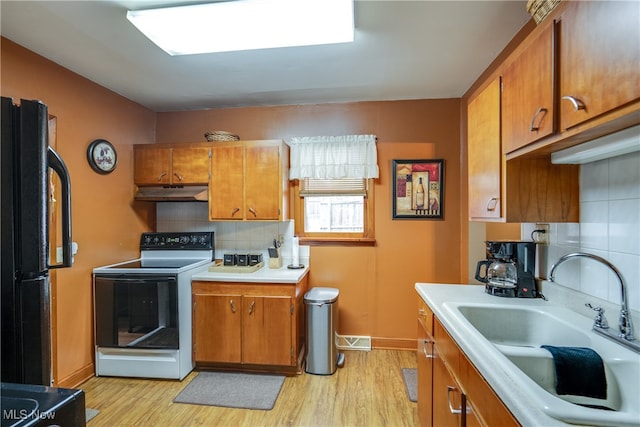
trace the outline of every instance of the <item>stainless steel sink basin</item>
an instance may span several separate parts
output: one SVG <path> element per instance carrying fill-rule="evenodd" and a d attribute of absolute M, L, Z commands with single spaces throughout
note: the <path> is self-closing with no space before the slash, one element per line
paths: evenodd
<path fill-rule="evenodd" d="M 455 325 L 475 335 L 477 354 L 483 357 L 491 357 L 495 364 L 500 364 L 519 385 L 525 388 L 546 414 L 561 421 L 585 425 L 616 426 L 640 426 L 640 356 L 620 345 L 591 332 L 591 320 L 563 307 L 551 304 L 530 306 L 518 305 L 509 306 L 501 302 L 500 304 L 478 304 L 458 302 L 447 302 L 442 305 Z M 597 399 L 580 396 L 557 395 L 555 388 L 555 366 L 552 355 L 540 345 L 586 347 L 595 350 L 604 361 L 607 384 L 607 399 Z"/>

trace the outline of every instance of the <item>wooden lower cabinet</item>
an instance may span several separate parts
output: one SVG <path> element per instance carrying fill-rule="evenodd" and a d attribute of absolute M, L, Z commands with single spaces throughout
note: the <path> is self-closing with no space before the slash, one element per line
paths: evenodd
<path fill-rule="evenodd" d="M 440 322 L 420 299 L 419 306 L 418 329 L 418 414 L 421 427 L 435 427 L 458 426 L 464 427 L 497 426 L 506 427 L 520 425 L 510 412 L 446 331 Z M 432 350 L 427 350 L 431 345 L 428 341 L 433 341 Z"/>
<path fill-rule="evenodd" d="M 303 296 L 307 289 L 308 281 L 307 275 L 297 284 L 266 283 L 241 283 L 198 281 L 192 282 L 193 326 L 193 358 L 197 367 L 258 372 L 276 372 L 288 375 L 301 374 L 305 340 Z"/>
<path fill-rule="evenodd" d="M 418 378 L 417 390 L 418 396 L 418 418 L 422 426 L 431 426 L 433 417 L 433 408 L 431 404 L 423 404 L 423 402 L 432 402 L 433 372 L 433 363 L 434 341 L 432 335 L 432 326 L 433 322 L 431 313 L 422 300 L 419 303 L 417 354 Z"/>

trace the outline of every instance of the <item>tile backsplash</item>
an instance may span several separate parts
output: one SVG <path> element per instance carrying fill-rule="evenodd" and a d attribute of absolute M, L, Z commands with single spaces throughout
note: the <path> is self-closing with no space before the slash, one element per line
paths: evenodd
<path fill-rule="evenodd" d="M 280 222 L 209 222 L 208 217 L 208 208 L 206 203 L 198 202 L 158 202 L 156 206 L 157 224 L 157 231 L 164 232 L 189 231 L 215 231 L 215 255 L 216 259 L 222 259 L 224 253 L 240 252 L 263 253 L 264 258 L 268 259 L 267 247 L 273 246 L 273 240 L 282 236 L 283 240 L 281 250 L 284 260 L 290 258 L 292 238 L 294 234 L 294 224 L 293 220 Z M 300 246 L 299 255 L 301 259 L 309 259 L 309 246 Z"/>
<path fill-rule="evenodd" d="M 640 151 L 620 156 L 581 165 L 580 178 L 580 223 L 560 223 L 550 224 L 550 244 L 548 248 L 547 274 L 554 263 L 563 255 L 576 251 L 592 253 L 608 260 L 621 272 L 627 286 L 629 308 L 635 311 L 640 311 Z M 565 262 L 556 271 L 556 284 L 619 305 L 621 297 L 621 291 L 615 275 L 608 269 L 599 263 L 592 260 L 579 258 Z M 522 240 L 529 240 L 536 224 L 522 224 Z"/>

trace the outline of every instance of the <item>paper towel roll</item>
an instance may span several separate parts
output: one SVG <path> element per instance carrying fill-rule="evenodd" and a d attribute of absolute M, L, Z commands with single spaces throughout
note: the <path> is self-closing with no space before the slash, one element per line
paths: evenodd
<path fill-rule="evenodd" d="M 299 238 L 294 236 L 292 239 L 292 265 L 297 267 L 300 264 L 299 259 Z"/>

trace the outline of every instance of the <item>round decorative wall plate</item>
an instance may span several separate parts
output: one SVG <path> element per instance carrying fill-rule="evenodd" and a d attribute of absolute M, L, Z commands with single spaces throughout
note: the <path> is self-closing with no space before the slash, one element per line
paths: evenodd
<path fill-rule="evenodd" d="M 117 154 L 115 148 L 109 141 L 102 139 L 96 139 L 88 146 L 87 157 L 88 161 L 93 170 L 101 174 L 107 174 L 113 171 L 117 164 Z"/>

